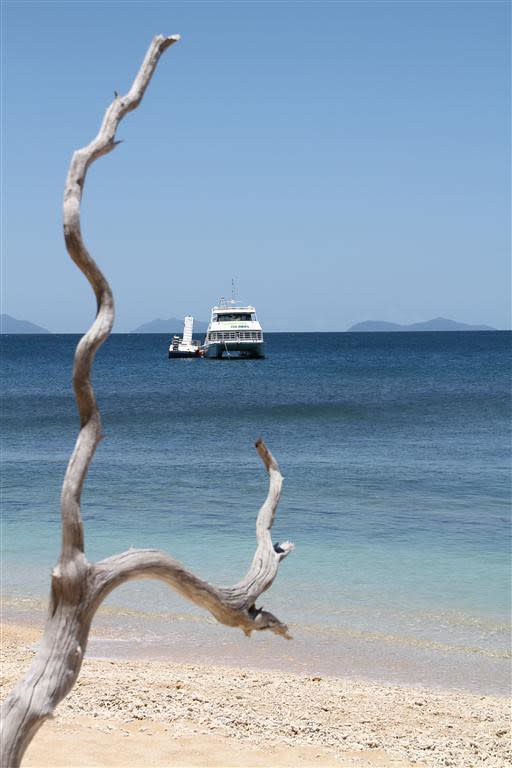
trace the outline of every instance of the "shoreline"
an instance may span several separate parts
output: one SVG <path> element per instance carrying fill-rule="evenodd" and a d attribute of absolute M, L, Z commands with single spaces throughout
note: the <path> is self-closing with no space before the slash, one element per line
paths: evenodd
<path fill-rule="evenodd" d="M 500 768 L 511 758 L 509 700 L 505 697 L 382 684 L 324 676 L 308 676 L 233 667 L 153 661 L 93 659 L 86 657 L 74 691 L 58 706 L 54 719 L 40 730 L 26 754 L 24 765 L 34 768 L 65 766 L 190 766 L 295 766 L 307 765 L 408 767 L 413 765 Z M 2 624 L 3 699 L 34 656 L 33 644 L 39 639 L 41 631 L 32 626 Z"/>
<path fill-rule="evenodd" d="M 365 681 L 370 684 L 436 691 L 450 691 L 488 696 L 508 696 L 511 690 L 510 651 L 487 651 L 469 644 L 465 647 L 394 633 L 361 631 L 350 627 L 316 627 L 313 633 L 308 625 L 288 623 L 294 640 L 289 643 L 264 633 L 257 633 L 249 640 L 237 632 L 228 631 L 208 616 L 185 611 L 156 613 L 113 605 L 100 606 L 89 639 L 87 654 L 90 659 L 153 662 L 167 663 L 170 658 L 174 663 L 249 669 L 270 674 L 284 672 L 302 676 L 320 675 L 344 680 Z M 43 601 L 30 598 L 16 601 L 17 610 L 13 611 L 14 600 L 5 597 L 3 619 L 5 624 L 43 630 L 47 609 Z"/>

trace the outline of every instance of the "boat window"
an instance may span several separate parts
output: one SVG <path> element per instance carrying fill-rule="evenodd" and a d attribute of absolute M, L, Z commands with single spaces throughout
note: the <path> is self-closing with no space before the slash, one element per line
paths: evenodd
<path fill-rule="evenodd" d="M 252 320 L 251 313 L 221 313 L 214 319 L 219 322 L 225 322 L 248 321 Z"/>

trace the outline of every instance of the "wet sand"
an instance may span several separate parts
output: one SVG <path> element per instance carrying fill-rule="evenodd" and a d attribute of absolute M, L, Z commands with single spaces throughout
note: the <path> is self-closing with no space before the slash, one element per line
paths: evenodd
<path fill-rule="evenodd" d="M 222 667 L 149 661 L 92 660 L 86 658 L 76 687 L 57 709 L 54 718 L 43 726 L 26 753 L 24 765 L 33 768 L 103 766 L 133 768 L 176 766 L 345 766 L 349 768 L 384 766 L 399 768 L 416 765 L 437 767 L 472 768 L 478 766 L 502 768 L 512 760 L 509 701 L 505 698 L 460 692 L 389 686 L 322 676 L 305 676 Z M 4 698 L 32 659 L 39 631 L 29 627 L 2 625 L 2 682 Z"/>

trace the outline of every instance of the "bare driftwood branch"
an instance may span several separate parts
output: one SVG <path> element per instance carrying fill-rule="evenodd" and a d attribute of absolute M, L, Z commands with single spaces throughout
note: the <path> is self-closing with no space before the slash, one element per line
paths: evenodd
<path fill-rule="evenodd" d="M 91 382 L 91 371 L 96 351 L 111 333 L 114 317 L 114 301 L 108 282 L 84 245 L 80 224 L 80 204 L 87 171 L 91 163 L 117 146 L 116 130 L 123 117 L 139 105 L 162 53 L 180 38 L 176 36 L 154 38 L 129 92 L 123 98 L 117 94 L 106 112 L 98 134 L 91 143 L 73 154 L 65 187 L 63 216 L 65 241 L 68 253 L 90 282 L 97 299 L 97 316 L 77 346 L 73 372 L 73 383 L 80 420 L 80 431 L 64 477 L 61 498 L 62 544 L 60 558 L 52 573 L 49 611 L 40 648 L 28 672 L 4 702 L 1 714 L 1 741 L 0 764 L 3 768 L 18 766 L 31 739 L 58 704 L 71 690 L 79 674 L 93 617 L 100 604 L 113 589 L 130 579 L 155 578 L 163 580 L 182 595 L 207 610 L 222 624 L 240 628 L 249 636 L 253 630 L 270 630 L 289 639 L 287 627 L 271 614 L 256 607 L 257 598 L 270 587 L 276 576 L 279 564 L 294 547 L 288 542 L 273 546 L 270 533 L 281 491 L 282 477 L 276 461 L 261 439 L 257 441 L 256 447 L 269 475 L 269 491 L 256 519 L 257 548 L 247 575 L 238 583 L 228 588 L 215 587 L 200 579 L 162 550 L 133 549 L 96 563 L 89 563 L 84 552 L 84 539 L 80 505 L 81 491 L 97 445 L 101 437 L 101 420 Z"/>
<path fill-rule="evenodd" d="M 260 595 L 270 587 L 276 576 L 279 564 L 294 547 L 289 541 L 273 546 L 270 533 L 280 495 L 282 477 L 276 461 L 261 439 L 255 444 L 269 474 L 269 493 L 258 514 L 256 527 L 258 545 L 250 568 L 244 579 L 233 587 L 217 588 L 202 580 L 166 553 L 158 550 L 142 549 L 132 549 L 94 564 L 91 571 L 92 578 L 91 595 L 97 606 L 115 588 L 126 581 L 137 578 L 157 578 L 166 582 L 182 595 L 208 610 L 219 622 L 229 626 L 240 627 L 249 636 L 252 631 L 268 629 L 289 639 L 288 628 L 271 614 L 256 608 L 255 602 Z"/>

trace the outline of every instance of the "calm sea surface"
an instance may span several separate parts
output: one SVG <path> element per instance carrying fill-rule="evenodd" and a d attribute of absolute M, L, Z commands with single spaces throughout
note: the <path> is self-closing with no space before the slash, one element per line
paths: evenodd
<path fill-rule="evenodd" d="M 132 546 L 161 547 L 217 585 L 236 582 L 246 570 L 254 549 L 254 521 L 267 489 L 266 476 L 252 445 L 262 434 L 281 465 L 286 482 L 274 529 L 274 540 L 290 539 L 297 544 L 262 603 L 290 625 L 293 642 L 265 633 L 250 638 L 222 626 L 157 582 L 134 583 L 115 592 L 97 616 L 89 654 L 115 656 L 140 656 L 271 668 L 504 693 L 510 686 L 510 433 L 511 333 L 267 334 L 267 360 L 168 360 L 165 335 L 114 335 L 98 353 L 94 375 L 106 439 L 100 444 L 85 486 L 82 503 L 88 557 L 95 560 Z M 70 382 L 75 335 L 2 336 L 2 502 L 4 619 L 42 622 L 50 572 L 59 552 L 59 489 L 78 426 Z"/>

